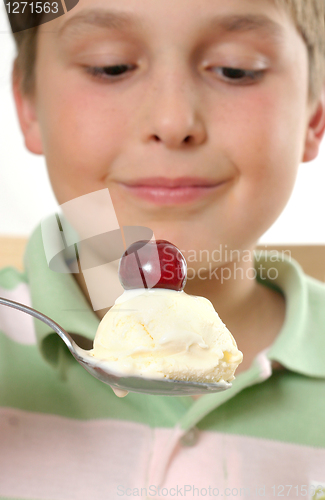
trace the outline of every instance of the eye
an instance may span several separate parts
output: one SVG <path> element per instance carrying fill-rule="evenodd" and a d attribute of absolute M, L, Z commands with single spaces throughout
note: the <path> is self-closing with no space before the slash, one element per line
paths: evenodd
<path fill-rule="evenodd" d="M 246 70 L 238 68 L 226 67 L 210 67 L 209 70 L 221 76 L 223 80 L 228 81 L 235 84 L 245 84 L 254 83 L 255 81 L 260 80 L 263 76 L 265 70 L 260 70 L 256 71 L 252 70 Z"/>
<path fill-rule="evenodd" d="M 129 72 L 133 71 L 137 66 L 130 64 L 119 64 L 117 65 L 108 66 L 100 67 L 88 67 L 86 71 L 93 76 L 98 78 L 109 79 L 116 79 L 124 75 Z"/>

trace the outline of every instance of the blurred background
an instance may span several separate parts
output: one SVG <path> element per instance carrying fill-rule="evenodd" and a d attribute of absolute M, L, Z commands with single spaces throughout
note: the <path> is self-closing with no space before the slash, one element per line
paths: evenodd
<path fill-rule="evenodd" d="M 56 210 L 57 205 L 49 182 L 43 157 L 31 154 L 25 148 L 15 111 L 11 90 L 11 68 L 15 49 L 3 3 L 0 7 L 0 236 L 12 236 L 27 237 L 35 227 L 42 219 Z M 262 236 L 260 244 L 325 244 L 325 225 L 323 219 L 325 211 L 325 140 L 323 142 L 319 157 L 315 161 L 301 165 L 293 194 L 286 208 L 275 224 Z"/>

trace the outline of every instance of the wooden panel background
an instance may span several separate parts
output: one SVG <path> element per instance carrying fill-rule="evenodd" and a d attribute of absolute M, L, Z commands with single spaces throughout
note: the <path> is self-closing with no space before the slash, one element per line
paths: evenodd
<path fill-rule="evenodd" d="M 274 249 L 280 252 L 289 250 L 291 252 L 291 256 L 299 262 L 307 274 L 325 282 L 325 245 L 269 245 L 267 246 L 263 245 L 257 248 L 272 250 Z M 23 268 L 22 259 L 27 240 L 26 238 L 17 238 L 2 236 L 0 239 L 0 268 L 8 266 L 13 266 L 19 269 Z"/>
<path fill-rule="evenodd" d="M 1 236 L 0 239 L 0 269 L 7 266 L 12 266 L 17 268 L 21 270 L 23 269 L 23 256 L 27 242 L 27 238 L 17 238 Z"/>

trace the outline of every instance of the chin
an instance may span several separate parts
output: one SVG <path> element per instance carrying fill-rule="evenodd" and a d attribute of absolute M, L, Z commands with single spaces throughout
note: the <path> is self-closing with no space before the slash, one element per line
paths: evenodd
<path fill-rule="evenodd" d="M 181 224 L 177 223 L 169 223 L 165 224 L 155 223 L 148 223 L 147 226 L 152 230 L 154 234 L 154 238 L 157 240 L 161 239 L 166 240 L 172 243 L 180 249 L 182 248 L 187 249 L 193 246 L 193 243 L 189 237 L 189 235 L 184 233 L 184 227 L 182 230 Z"/>
<path fill-rule="evenodd" d="M 170 242 L 185 252 L 192 251 L 208 250 L 212 251 L 219 240 L 214 228 L 202 219 L 201 221 L 197 220 L 195 221 L 184 218 L 172 218 L 157 220 L 150 217 L 145 217 L 141 216 L 137 217 L 128 217 L 118 218 L 121 225 L 135 225 L 147 227 L 152 230 L 156 240 L 162 239 Z"/>

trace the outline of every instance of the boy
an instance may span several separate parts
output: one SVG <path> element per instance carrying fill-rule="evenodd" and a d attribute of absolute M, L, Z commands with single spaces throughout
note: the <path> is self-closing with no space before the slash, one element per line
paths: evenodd
<path fill-rule="evenodd" d="M 60 339 L 43 325 L 36 324 L 36 339 L 31 321 L 2 309 L 1 363 L 2 461 L 0 469 L 0 498 L 72 499 L 140 497 L 156 498 L 220 496 L 321 498 L 325 477 L 325 371 L 323 357 L 325 346 L 324 317 L 325 290 L 322 284 L 305 276 L 297 264 L 285 258 L 273 263 L 265 253 L 254 262 L 254 249 L 259 238 L 276 219 L 290 197 L 299 163 L 316 158 L 325 127 L 325 83 L 324 0 L 228 0 L 155 0 L 82 0 L 67 14 L 38 27 L 36 32 L 16 34 L 20 51 L 14 67 L 13 86 L 18 114 L 27 149 L 36 154 L 44 154 L 54 191 L 60 205 L 108 187 L 120 226 L 148 226 L 158 238 L 168 239 L 182 249 L 193 271 L 185 291 L 209 298 L 233 335 L 245 357 L 230 391 L 198 398 L 171 398 L 131 394 L 119 401 L 108 388 L 87 374 L 63 348 Z M 3 270 L 0 281 L 4 293 L 15 300 L 32 304 L 72 333 L 92 338 L 104 311 L 94 313 L 86 300 L 87 288 L 81 276 L 50 272 L 44 254 L 40 229 L 31 236 L 26 255 L 26 275 Z"/>

